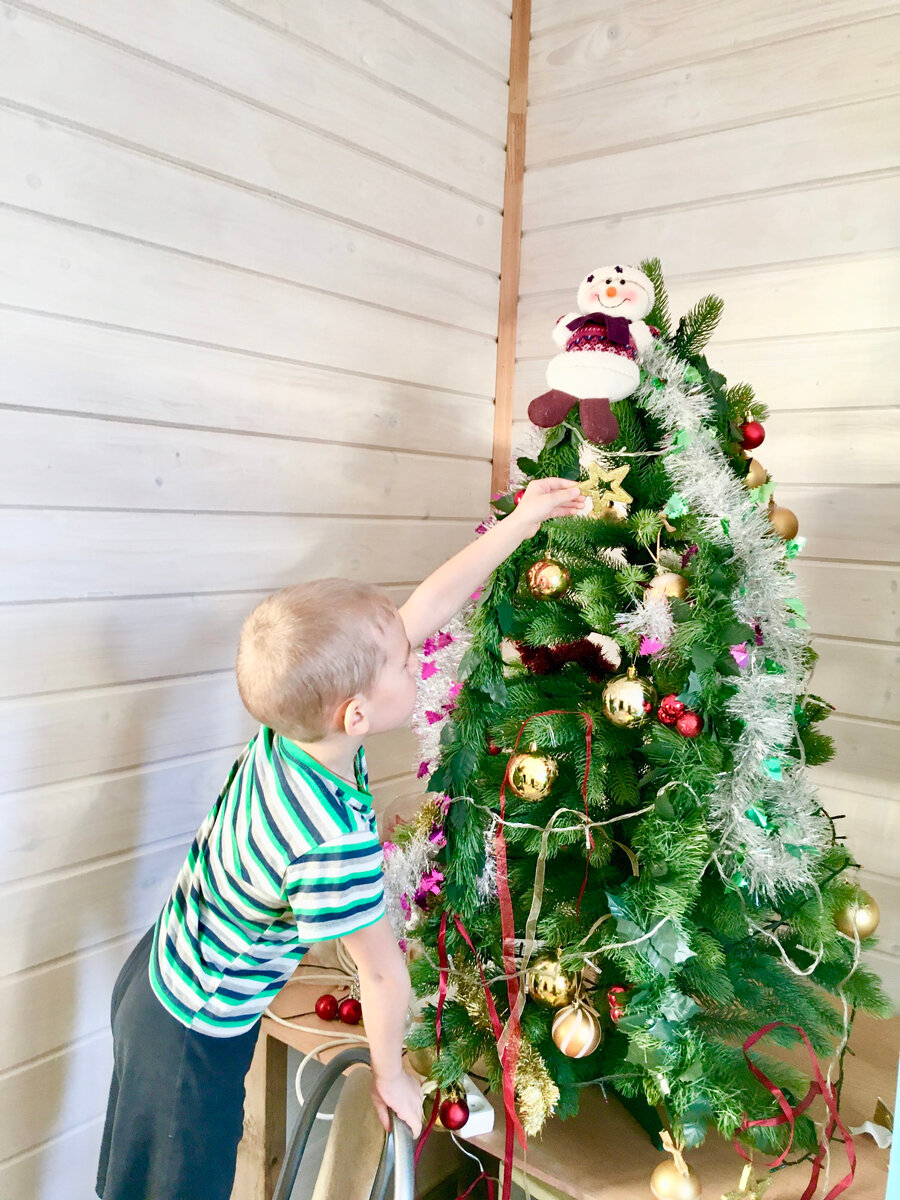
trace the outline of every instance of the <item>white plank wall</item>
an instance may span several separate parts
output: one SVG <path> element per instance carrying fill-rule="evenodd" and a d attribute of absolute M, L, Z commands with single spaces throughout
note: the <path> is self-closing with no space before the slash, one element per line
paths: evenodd
<path fill-rule="evenodd" d="M 809 545 L 797 568 L 821 659 L 814 684 L 838 709 L 829 727 L 837 742 L 837 759 L 818 773 L 825 805 L 836 814 L 883 912 L 881 947 L 871 959 L 900 1000 L 900 889 L 894 848 L 900 815 L 897 669 L 900 652 L 899 586 L 900 426 L 895 366 L 898 352 L 898 136 L 900 120 L 895 57 L 900 10 L 877 0 L 763 0 L 750 6 L 738 0 L 533 0 L 514 446 L 528 444 L 527 403 L 542 390 L 553 322 L 572 305 L 578 280 L 597 263 L 657 255 L 663 261 L 676 314 L 711 289 L 725 298 L 725 317 L 707 355 L 734 382 L 746 378 L 773 412 L 759 456 L 779 482 L 778 499 L 796 510 Z"/>
<path fill-rule="evenodd" d="M 489 492 L 510 12 L 504 0 L 352 0 L 338 7 L 326 0 L 8 0 L 0 24 L 0 362 L 0 830 L 0 1196 L 18 1200 L 89 1200 L 111 1061 L 107 1011 L 112 981 L 131 944 L 156 915 L 198 823 L 251 726 L 236 697 L 231 668 L 241 618 L 268 589 L 329 572 L 383 582 L 397 598 L 470 537 Z M 389 820 L 415 789 L 412 739 L 403 733 L 374 742 L 369 755 L 382 819 Z"/>

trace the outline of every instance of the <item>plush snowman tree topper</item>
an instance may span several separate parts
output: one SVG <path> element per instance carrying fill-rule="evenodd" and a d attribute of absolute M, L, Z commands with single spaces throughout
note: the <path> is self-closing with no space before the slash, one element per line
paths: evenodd
<path fill-rule="evenodd" d="M 587 439 L 603 446 L 618 437 L 619 427 L 609 402 L 623 400 L 635 390 L 641 378 L 637 360 L 660 332 L 643 321 L 654 305 L 655 295 L 651 279 L 639 269 L 617 265 L 597 268 L 582 280 L 577 293 L 578 312 L 561 316 L 551 336 L 561 351 L 549 364 L 546 378 L 551 390 L 532 400 L 527 413 L 534 424 L 545 429 L 560 424 L 578 401 L 582 431 Z"/>

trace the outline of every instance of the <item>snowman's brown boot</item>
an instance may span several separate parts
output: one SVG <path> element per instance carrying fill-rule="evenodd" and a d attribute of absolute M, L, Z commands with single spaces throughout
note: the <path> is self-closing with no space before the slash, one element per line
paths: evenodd
<path fill-rule="evenodd" d="M 611 409 L 609 400 L 605 398 L 587 398 L 581 400 L 579 410 L 583 434 L 587 440 L 599 445 L 605 445 L 615 440 L 619 434 L 619 424 Z"/>
<path fill-rule="evenodd" d="M 560 424 L 565 418 L 576 402 L 576 397 L 562 391 L 553 389 L 533 399 L 529 405 L 528 415 L 533 424 L 541 428 L 549 428 Z"/>

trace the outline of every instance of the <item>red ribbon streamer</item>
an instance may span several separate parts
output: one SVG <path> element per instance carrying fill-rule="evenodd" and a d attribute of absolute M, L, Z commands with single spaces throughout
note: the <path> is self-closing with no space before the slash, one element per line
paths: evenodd
<path fill-rule="evenodd" d="M 436 1054 L 439 1055 L 442 1031 L 442 1015 L 448 988 L 449 962 L 446 949 L 447 910 L 442 913 L 438 937 L 439 971 L 439 991 L 435 1022 L 436 1038 Z M 414 1166 L 418 1166 L 420 1156 L 437 1119 L 440 1106 L 440 1089 L 437 1089 L 429 1118 L 415 1149 Z"/>
<path fill-rule="evenodd" d="M 782 1115 L 750 1121 L 746 1115 L 741 1124 L 741 1133 L 753 1127 L 772 1127 L 788 1124 L 790 1132 L 788 1142 L 783 1152 L 769 1164 L 769 1170 L 783 1165 L 793 1143 L 796 1118 L 806 1111 L 817 1096 L 823 1097 L 829 1116 L 823 1139 L 813 1160 L 810 1180 L 800 1200 L 811 1200 L 816 1190 L 828 1145 L 836 1127 L 842 1135 L 850 1171 L 825 1195 L 824 1200 L 834 1200 L 850 1187 L 855 1176 L 856 1154 L 853 1139 L 841 1120 L 834 1086 L 827 1083 L 822 1074 L 812 1046 L 805 1032 L 801 1027 L 777 1020 L 764 1026 L 748 1037 L 742 1048 L 751 1074 L 776 1098 Z M 779 1027 L 792 1028 L 803 1041 L 809 1053 L 814 1078 L 804 1099 L 793 1108 L 782 1091 L 751 1060 L 749 1050 L 764 1036 Z M 750 1159 L 735 1136 L 735 1148 L 744 1159 Z"/>
<path fill-rule="evenodd" d="M 518 1007 L 519 993 L 519 981 L 515 960 L 515 921 L 509 884 L 505 837 L 503 833 L 506 805 L 506 791 L 509 775 L 509 761 L 501 785 L 499 800 L 500 818 L 494 837 L 494 846 L 502 938 L 502 960 L 506 979 L 509 1009 L 508 1036 L 501 1058 L 504 1104 L 506 1116 L 505 1168 L 501 1200 L 509 1200 L 511 1185 L 514 1129 L 523 1149 L 526 1145 L 526 1139 L 515 1111 L 514 1084 L 521 1036 Z M 515 754 L 527 724 L 538 716 L 551 715 L 578 715 L 586 722 L 586 766 L 582 787 L 586 816 L 588 816 L 587 793 L 590 765 L 593 721 L 590 715 L 579 710 L 548 710 L 529 716 L 520 726 L 513 749 Z M 578 901 L 579 908 L 587 881 L 588 867 L 586 862 L 585 875 Z M 594 839 L 589 835 L 592 849 Z"/>

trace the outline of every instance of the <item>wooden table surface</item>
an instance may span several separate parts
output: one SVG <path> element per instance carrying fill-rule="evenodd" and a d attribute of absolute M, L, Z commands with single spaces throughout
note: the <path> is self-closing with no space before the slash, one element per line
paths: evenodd
<path fill-rule="evenodd" d="M 541 1137 L 530 1139 L 526 1158 L 517 1147 L 516 1166 L 525 1168 L 529 1176 L 563 1191 L 574 1200 L 640 1200 L 650 1196 L 649 1177 L 661 1158 L 644 1131 L 613 1096 L 606 1101 L 598 1087 L 585 1089 L 578 1117 L 566 1121 L 550 1120 Z M 861 1016 L 856 1019 L 851 1044 L 854 1054 L 847 1056 L 841 1113 L 846 1125 L 858 1125 L 871 1118 L 879 1095 L 893 1112 L 900 1045 L 900 1018 L 885 1022 Z M 737 1186 L 743 1163 L 731 1145 L 713 1134 L 702 1148 L 690 1152 L 687 1158 L 700 1177 L 704 1196 L 717 1200 L 721 1194 Z M 847 1193 L 848 1200 L 886 1200 L 888 1150 L 879 1150 L 869 1135 L 856 1136 L 857 1178 Z M 272 1060 L 273 1047 L 289 1045 L 304 1053 L 329 1037 L 348 1029 L 335 1022 L 323 1022 L 314 1016 L 296 1017 L 316 1032 L 308 1033 L 282 1026 L 263 1017 L 261 1043 L 268 1043 L 268 1055 L 261 1049 L 259 1058 Z M 294 982 L 285 987 L 273 1010 L 287 1018 L 311 1010 L 321 989 Z M 808 1180 L 808 1164 L 777 1173 L 764 1200 L 798 1200 Z M 472 1148 L 498 1158 L 503 1154 L 503 1117 L 499 1098 L 489 1097 L 498 1115 L 493 1133 L 471 1141 Z M 847 1164 L 840 1144 L 833 1144 L 831 1184 L 843 1176 Z M 255 1092 L 248 1082 L 248 1108 L 266 1092 L 257 1081 Z M 265 1188 L 243 1192 L 239 1200 L 265 1200 Z M 269 1158 L 274 1151 L 269 1138 Z M 263 1121 L 258 1112 L 254 1124 Z"/>

